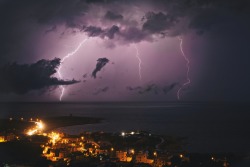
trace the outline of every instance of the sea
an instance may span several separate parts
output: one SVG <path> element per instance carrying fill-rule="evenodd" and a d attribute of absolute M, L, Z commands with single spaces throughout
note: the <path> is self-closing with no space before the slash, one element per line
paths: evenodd
<path fill-rule="evenodd" d="M 148 131 L 153 134 L 156 134 L 187 138 L 187 145 L 185 149 L 190 152 L 209 153 L 245 153 L 250 154 L 250 104 L 246 103 L 224 102 L 151 102 L 109 102 L 63 103 L 26 103 L 11 102 L 7 103 L 0 103 L 0 118 L 35 118 L 46 119 L 46 117 L 74 115 L 75 116 L 96 117 L 103 118 L 103 122 L 96 124 L 79 125 L 59 128 L 56 130 L 71 134 L 77 134 L 88 131 L 95 132 L 95 131 L 114 132 L 141 131 Z"/>

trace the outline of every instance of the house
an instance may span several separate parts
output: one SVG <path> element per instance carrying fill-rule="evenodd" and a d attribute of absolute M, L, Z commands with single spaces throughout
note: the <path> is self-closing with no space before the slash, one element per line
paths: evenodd
<path fill-rule="evenodd" d="M 132 159 L 132 157 L 127 156 L 127 152 L 125 151 L 116 151 L 116 157 L 120 160 L 118 161 L 126 162 L 130 162 Z"/>
<path fill-rule="evenodd" d="M 5 136 L 1 135 L 0 136 L 0 142 L 5 142 L 6 140 L 5 141 Z"/>
<path fill-rule="evenodd" d="M 142 152 L 138 152 L 136 155 L 135 161 L 137 162 L 135 163 L 144 163 L 151 164 L 155 161 L 153 159 L 149 159 L 147 158 L 147 154 Z"/>

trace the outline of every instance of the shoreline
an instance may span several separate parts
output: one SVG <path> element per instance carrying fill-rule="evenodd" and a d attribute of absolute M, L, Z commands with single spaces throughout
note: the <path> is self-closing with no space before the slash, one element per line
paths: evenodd
<path fill-rule="evenodd" d="M 101 118 L 92 117 L 72 116 L 58 116 L 54 117 L 45 117 L 41 120 L 45 125 L 44 130 L 45 132 L 53 130 L 59 128 L 73 126 L 77 125 L 96 124 L 100 123 L 105 119 Z M 31 127 L 34 126 L 34 122 L 30 121 L 31 120 L 20 118 L 22 119 L 0 119 L 0 132 L 12 131 L 12 130 L 16 131 L 16 130 L 22 133 L 22 131 Z"/>
<path fill-rule="evenodd" d="M 45 127 L 45 131 L 49 131 L 54 129 L 66 127 L 80 125 L 93 124 L 97 124 L 104 120 L 103 118 L 90 117 L 72 116 L 58 116 L 56 117 L 48 117 L 44 118 Z"/>

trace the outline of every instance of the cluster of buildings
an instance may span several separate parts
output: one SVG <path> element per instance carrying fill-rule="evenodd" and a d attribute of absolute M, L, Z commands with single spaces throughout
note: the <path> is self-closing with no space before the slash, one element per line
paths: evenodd
<path fill-rule="evenodd" d="M 87 137 L 87 139 L 83 134 L 78 136 L 74 135 L 68 135 L 61 133 L 52 132 L 47 134 L 46 134 L 49 138 L 48 142 L 42 145 L 43 151 L 43 156 L 50 160 L 54 162 L 60 161 L 60 162 L 64 161 L 67 165 L 72 161 L 80 161 L 91 157 L 96 159 L 97 162 L 101 163 L 108 162 L 119 163 L 121 162 L 129 164 L 129 163 L 142 164 L 146 164 L 157 167 L 170 166 L 171 164 L 171 159 L 173 158 L 173 154 L 166 153 L 156 149 L 152 151 L 144 150 L 139 150 L 135 148 L 114 148 L 113 144 L 109 141 L 101 141 L 103 140 L 95 141 Z M 120 136 L 125 137 L 129 137 L 132 135 L 137 135 L 133 132 L 129 133 L 122 132 Z M 183 161 L 190 161 L 182 154 L 175 154 Z M 105 134 L 103 133 L 99 133 L 100 136 Z M 116 133 L 112 135 L 117 135 Z"/>
<path fill-rule="evenodd" d="M 13 133 L 5 133 L 0 134 L 0 142 L 6 142 L 16 140 L 21 140 L 24 138 L 28 139 L 34 137 L 39 136 L 45 139 L 38 142 L 32 139 L 32 143 L 38 143 L 42 148 L 42 156 L 48 160 L 53 164 L 62 163 L 66 166 L 71 164 L 72 162 L 93 161 L 99 167 L 106 163 L 122 164 L 125 167 L 134 164 L 133 166 L 138 166 L 165 167 L 176 166 L 176 167 L 192 163 L 188 155 L 181 151 L 170 152 L 161 148 L 161 145 L 166 142 L 163 136 L 155 135 L 145 131 L 137 132 L 107 133 L 100 132 L 92 133 L 88 132 L 78 135 L 69 135 L 62 133 L 54 132 L 44 133 L 43 131 L 45 126 L 41 120 L 35 121 L 31 120 L 35 125 L 24 131 L 23 136 L 18 136 Z M 146 145 L 142 147 L 136 145 L 132 142 L 151 140 L 153 137 L 154 143 L 152 146 Z M 226 160 L 225 162 L 214 157 L 207 161 L 209 164 L 223 162 L 223 167 L 228 167 L 229 165 Z M 124 146 L 123 143 L 127 143 Z"/>
<path fill-rule="evenodd" d="M 17 126 L 20 124 L 17 124 L 18 121 L 28 123 L 26 122 L 32 123 L 35 125 L 33 126 L 28 129 L 24 129 L 24 131 L 19 131 L 16 128 L 12 127 L 14 129 L 7 129 L 1 132 L 0 133 L 0 143 L 3 142 L 7 142 L 11 141 L 18 140 L 26 135 L 30 136 L 36 134 L 41 134 L 42 131 L 44 127 L 44 125 L 42 121 L 38 119 L 36 119 L 36 121 L 31 118 L 29 119 L 25 119 L 22 117 L 19 119 L 17 119 L 9 118 L 9 121 L 10 125 L 13 121 L 13 125 L 14 123 L 16 127 Z M 24 135 L 23 133 L 24 132 Z"/>
<path fill-rule="evenodd" d="M 7 142 L 19 139 L 19 137 L 13 133 L 9 132 L 11 133 L 0 133 L 0 143 L 3 142 Z"/>
<path fill-rule="evenodd" d="M 83 136 L 71 136 L 60 133 L 52 132 L 47 134 L 48 138 L 49 136 L 49 141 L 43 145 L 40 146 L 43 148 L 43 156 L 52 161 L 58 161 L 60 160 L 67 161 L 73 158 L 76 159 L 80 159 L 86 156 L 89 156 L 96 153 L 99 148 L 98 143 L 97 145 L 94 141 L 93 143 L 86 142 Z M 89 150 L 87 150 L 85 145 L 86 145 L 89 144 L 93 145 L 94 146 L 87 149 Z M 87 153 L 85 152 L 88 151 Z"/>

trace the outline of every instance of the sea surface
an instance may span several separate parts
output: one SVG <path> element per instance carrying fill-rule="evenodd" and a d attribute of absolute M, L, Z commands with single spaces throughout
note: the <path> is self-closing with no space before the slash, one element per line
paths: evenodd
<path fill-rule="evenodd" d="M 131 102 L 107 103 L 101 102 L 103 103 L 0 103 L 0 118 L 10 118 L 8 117 L 18 118 L 22 117 L 27 118 L 42 118 L 54 116 L 64 116 L 72 114 L 74 116 L 83 116 L 104 118 L 103 122 L 99 124 L 81 125 L 59 128 L 58 130 L 72 134 L 77 134 L 86 131 L 93 131 L 116 132 L 129 131 L 146 130 L 156 134 L 170 135 L 174 136 L 187 137 L 189 143 L 187 147 L 188 151 L 193 152 L 221 152 L 244 153 L 250 153 L 250 104 L 244 103 L 212 103 L 190 102 L 186 103 L 146 102 Z"/>

